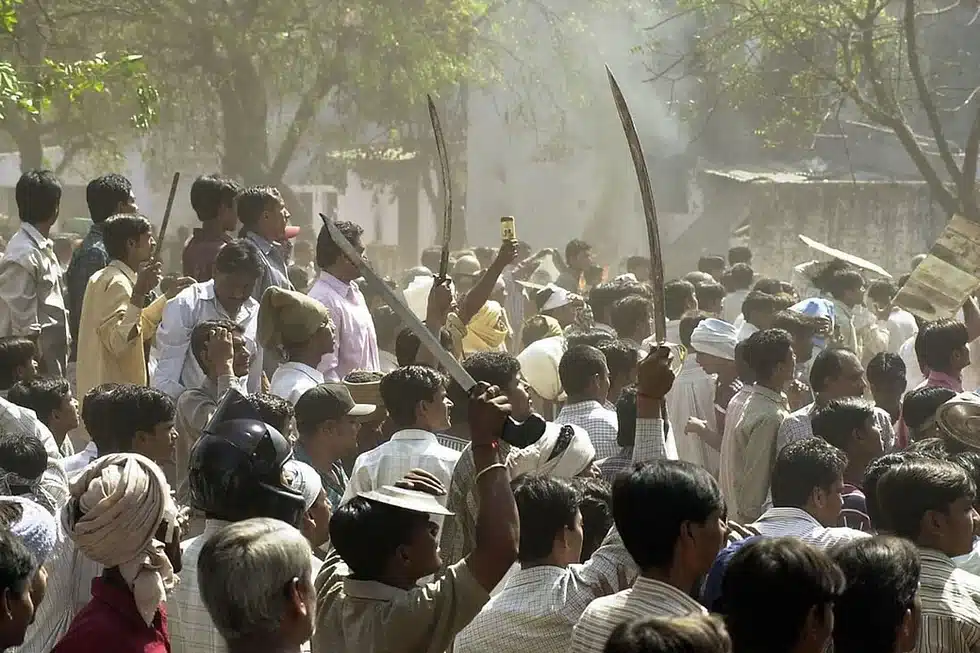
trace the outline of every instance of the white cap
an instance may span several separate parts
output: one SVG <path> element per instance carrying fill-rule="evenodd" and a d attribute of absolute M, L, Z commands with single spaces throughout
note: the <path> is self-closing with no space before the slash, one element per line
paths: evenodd
<path fill-rule="evenodd" d="M 359 497 L 415 512 L 437 515 L 449 516 L 455 514 L 441 505 L 433 495 L 424 492 L 387 485 L 374 490 L 358 493 Z"/>

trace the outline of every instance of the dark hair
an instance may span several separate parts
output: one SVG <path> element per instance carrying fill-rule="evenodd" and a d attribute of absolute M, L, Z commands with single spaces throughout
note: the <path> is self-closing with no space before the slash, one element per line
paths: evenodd
<path fill-rule="evenodd" d="M 58 214 L 62 192 L 62 186 L 55 174 L 51 170 L 33 169 L 25 172 L 20 176 L 15 188 L 15 197 L 20 221 L 36 226 L 50 220 Z"/>
<path fill-rule="evenodd" d="M 673 280 L 666 283 L 664 287 L 664 308 L 667 319 L 680 319 L 689 307 L 690 300 L 696 297 L 694 285 L 688 281 L 680 280 Z"/>
<path fill-rule="evenodd" d="M 566 244 L 565 251 L 565 261 L 567 262 L 579 254 L 583 252 L 591 251 L 592 247 L 591 245 L 583 240 L 577 239 L 573 239 Z"/>
<path fill-rule="evenodd" d="M 415 363 L 421 343 L 417 335 L 408 328 L 403 326 L 398 332 L 395 339 L 395 355 L 397 364 L 401 367 L 412 365 Z"/>
<path fill-rule="evenodd" d="M 371 315 L 377 335 L 378 342 L 387 346 L 392 346 L 396 339 L 399 330 L 402 328 L 400 319 L 390 307 L 386 305 L 381 305 L 371 311 Z"/>
<path fill-rule="evenodd" d="M 0 337 L 0 389 L 10 388 L 18 379 L 17 370 L 22 367 L 30 365 L 32 360 L 36 358 L 38 352 L 35 342 L 31 339 L 19 336 Z"/>
<path fill-rule="evenodd" d="M 954 319 L 942 319 L 924 324 L 916 337 L 914 345 L 917 357 L 931 370 L 942 372 L 947 371 L 950 365 L 952 356 L 956 350 L 966 347 L 969 341 L 968 330 L 964 323 Z"/>
<path fill-rule="evenodd" d="M 855 290 L 864 286 L 865 282 L 864 278 L 858 270 L 850 269 L 836 270 L 828 279 L 827 290 L 835 297 L 839 299 L 841 294 L 850 290 Z"/>
<path fill-rule="evenodd" d="M 695 285 L 695 291 L 699 306 L 703 307 L 716 302 L 720 303 L 724 300 L 726 293 L 724 286 L 717 282 L 702 282 Z"/>
<path fill-rule="evenodd" d="M 698 271 L 713 275 L 716 272 L 724 271 L 728 266 L 728 265 L 724 257 L 717 255 L 709 255 L 705 256 L 700 256 L 697 267 Z"/>
<path fill-rule="evenodd" d="M 612 491 L 614 520 L 625 547 L 641 570 L 655 568 L 666 569 L 672 564 L 677 540 L 686 521 L 704 525 L 716 511 L 720 513 L 724 511 L 724 502 L 715 479 L 702 467 L 683 461 L 658 460 L 650 463 L 635 465 L 633 469 L 618 476 L 614 481 Z"/>
<path fill-rule="evenodd" d="M 579 495 L 567 480 L 539 475 L 526 475 L 519 478 L 512 484 L 520 521 L 520 540 L 518 560 L 524 564 L 545 559 L 551 554 L 556 536 L 564 530 L 574 528 L 579 507 Z"/>
<path fill-rule="evenodd" d="M 950 456 L 950 451 L 947 442 L 956 442 L 952 440 L 948 440 L 937 437 L 930 438 L 925 438 L 912 442 L 906 447 L 905 452 L 936 460 L 948 460 Z"/>
<path fill-rule="evenodd" d="M 0 437 L 0 468 L 32 481 L 38 479 L 46 470 L 48 457 L 44 445 L 36 435 L 17 431 L 12 431 Z"/>
<path fill-rule="evenodd" d="M 504 352 L 477 352 L 467 358 L 463 362 L 463 367 L 476 382 L 484 382 L 498 387 L 505 392 L 514 379 L 520 375 L 521 371 L 520 364 L 516 357 Z"/>
<path fill-rule="evenodd" d="M 701 322 L 710 317 L 706 313 L 699 313 L 688 315 L 680 319 L 679 334 L 681 342 L 688 350 L 692 349 L 691 339 L 694 331 Z"/>
<path fill-rule="evenodd" d="M 950 457 L 951 461 L 961 466 L 968 474 L 973 481 L 975 486 L 980 487 L 980 451 L 972 450 L 958 452 Z"/>
<path fill-rule="evenodd" d="M 810 416 L 811 425 L 813 434 L 839 449 L 846 452 L 850 447 L 853 440 L 854 432 L 863 428 L 874 415 L 874 404 L 862 398 L 854 397 L 848 397 L 833 400 L 824 405 L 816 407 Z"/>
<path fill-rule="evenodd" d="M 217 219 L 220 209 L 233 206 L 236 197 L 241 190 L 241 186 L 236 182 L 216 174 L 198 176 L 193 183 L 190 190 L 190 203 L 198 218 L 202 223 Z"/>
<path fill-rule="evenodd" d="M 891 380 L 896 379 L 900 379 L 905 380 L 907 371 L 905 363 L 899 355 L 888 352 L 879 352 L 868 363 L 866 369 L 866 376 L 870 384 L 886 383 Z"/>
<path fill-rule="evenodd" d="M 438 269 L 441 258 L 441 247 L 428 247 L 421 252 L 420 259 L 421 265 L 429 269 L 430 272 L 438 272 Z"/>
<path fill-rule="evenodd" d="M 587 331 L 568 334 L 565 338 L 565 344 L 566 350 L 573 347 L 582 346 L 588 346 L 597 348 L 604 343 L 614 340 L 616 338 L 607 331 L 599 329 L 592 329 Z"/>
<path fill-rule="evenodd" d="M 24 507 L 22 503 L 15 501 L 5 500 L 0 497 L 0 528 L 9 528 L 23 519 L 24 511 Z"/>
<path fill-rule="evenodd" d="M 629 256 L 626 260 L 626 269 L 628 273 L 634 273 L 639 270 L 643 270 L 648 276 L 651 264 L 649 257 L 639 256 Z"/>
<path fill-rule="evenodd" d="M 247 395 L 247 400 L 258 413 L 262 421 L 279 431 L 284 437 L 288 437 L 290 424 L 294 417 L 294 407 L 289 401 L 270 393 L 259 393 Z"/>
<path fill-rule="evenodd" d="M 117 383 L 103 383 L 89 390 L 82 399 L 80 414 L 81 420 L 85 428 L 101 455 L 115 449 L 115 431 L 114 422 L 125 417 L 118 416 L 113 405 L 115 394 L 122 386 Z"/>
<path fill-rule="evenodd" d="M 774 314 L 771 327 L 786 330 L 796 340 L 810 339 L 816 334 L 817 326 L 814 319 L 801 313 L 786 309 L 784 309 Z M 783 296 L 776 296 L 777 301 Z"/>
<path fill-rule="evenodd" d="M 749 247 L 745 246 L 736 246 L 730 248 L 728 252 L 728 259 L 729 265 L 733 267 L 738 264 L 751 264 L 752 260 L 752 253 Z"/>
<path fill-rule="evenodd" d="M 224 329 L 230 332 L 233 336 L 237 334 L 244 334 L 242 327 L 234 321 L 228 320 L 207 320 L 198 324 L 192 329 L 190 337 L 190 348 L 193 356 L 202 370 L 207 370 L 206 352 L 205 350 L 212 333 L 217 329 Z"/>
<path fill-rule="evenodd" d="M 809 438 L 787 445 L 777 454 L 771 477 L 771 492 L 774 507 L 783 507 L 804 508 L 815 489 L 828 490 L 836 481 L 840 480 L 847 465 L 847 457 L 843 452 L 819 438 Z"/>
<path fill-rule="evenodd" d="M 158 390 L 144 386 L 132 384 L 123 384 L 113 393 L 112 410 L 117 411 L 118 417 L 114 425 L 116 430 L 115 437 L 119 452 L 131 452 L 138 432 L 151 433 L 161 423 L 174 421 L 175 409 L 173 400 L 166 394 Z"/>
<path fill-rule="evenodd" d="M 845 581 L 842 572 L 826 553 L 798 539 L 787 538 L 759 538 L 748 542 L 733 555 L 722 579 L 720 607 L 731 637 L 734 651 L 738 653 L 783 653 L 795 648 L 807 618 L 815 608 L 821 608 L 834 602 L 844 589 Z M 823 610 L 817 609 L 817 616 L 822 616 Z"/>
<path fill-rule="evenodd" d="M 757 290 L 752 290 L 746 296 L 742 303 L 741 309 L 744 318 L 751 323 L 751 320 L 760 313 L 768 314 L 776 311 L 774 296 Z"/>
<path fill-rule="evenodd" d="M 637 368 L 638 362 L 638 350 L 623 340 L 610 340 L 599 344 L 597 348 L 605 357 L 610 378 L 617 379 L 630 375 L 631 371 Z"/>
<path fill-rule="evenodd" d="M 877 536 L 848 542 L 832 549 L 830 555 L 844 574 L 846 585 L 844 592 L 836 599 L 834 606 L 835 621 L 833 639 L 835 653 L 892 653 L 895 649 L 896 637 L 906 613 L 913 609 L 921 572 L 919 555 L 915 545 L 906 540 L 888 536 Z"/>
<path fill-rule="evenodd" d="M 919 537 L 922 518 L 928 510 L 947 513 L 954 502 L 967 497 L 972 503 L 975 497 L 976 489 L 969 475 L 961 466 L 949 461 L 919 457 L 890 468 L 877 481 L 877 503 L 890 532 L 916 542 Z"/>
<path fill-rule="evenodd" d="M 867 294 L 873 301 L 882 305 L 889 305 L 899 290 L 891 281 L 880 279 L 872 282 L 868 285 Z"/>
<path fill-rule="evenodd" d="M 576 345 L 568 348 L 561 358 L 559 365 L 559 378 L 566 393 L 570 398 L 579 396 L 585 393 L 594 377 L 606 374 L 608 370 L 604 354 L 595 347 L 584 345 Z"/>
<path fill-rule="evenodd" d="M 732 653 L 732 644 L 722 620 L 716 615 L 692 614 L 681 618 L 651 617 L 620 623 L 612 632 L 604 648 L 602 653 Z"/>
<path fill-rule="evenodd" d="M 252 243 L 245 239 L 234 239 L 224 244 L 217 253 L 215 260 L 214 269 L 216 273 L 238 275 L 251 275 L 257 278 L 261 272 L 263 264 L 258 251 Z"/>
<path fill-rule="evenodd" d="M 409 427 L 415 423 L 417 406 L 421 402 L 430 402 L 434 400 L 440 388 L 446 389 L 448 383 L 446 377 L 441 373 L 429 367 L 420 365 L 408 365 L 389 372 L 380 382 L 380 393 L 391 420 L 397 427 Z"/>
<path fill-rule="evenodd" d="M 899 465 L 918 456 L 917 454 L 910 454 L 906 451 L 898 451 L 883 455 L 870 462 L 865 471 L 861 489 L 865 496 L 867 514 L 875 530 L 879 532 L 886 530 L 881 512 L 878 508 L 877 495 L 877 484 L 880 479 L 891 467 Z"/>
<path fill-rule="evenodd" d="M 7 399 L 13 403 L 33 410 L 41 422 L 47 424 L 52 417 L 52 413 L 60 409 L 64 400 L 70 393 L 70 387 L 68 381 L 59 377 L 51 378 L 38 378 L 27 381 L 20 381 L 9 389 Z"/>
<path fill-rule="evenodd" d="M 267 186 L 252 186 L 241 190 L 236 198 L 238 220 L 243 224 L 243 231 L 251 229 L 273 203 L 278 204 L 283 202 L 282 194 L 275 187 Z"/>
<path fill-rule="evenodd" d="M 571 479 L 571 483 L 579 494 L 579 509 L 582 514 L 583 526 L 583 544 L 580 560 L 584 564 L 600 546 L 613 524 L 611 484 L 600 478 L 578 476 Z"/>
<path fill-rule="evenodd" d="M 401 545 L 407 544 L 418 529 L 427 526 L 430 519 L 427 514 L 416 512 L 356 496 L 336 510 L 330 519 L 329 530 L 331 544 L 351 570 L 353 579 L 364 580 L 380 580 L 390 559 Z"/>
<path fill-rule="evenodd" d="M 527 319 L 524 323 L 521 333 L 522 342 L 521 344 L 522 348 L 526 348 L 530 345 L 548 336 L 551 328 L 547 321 L 543 315 L 536 315 Z"/>
<path fill-rule="evenodd" d="M 955 392 L 947 388 L 932 386 L 927 386 L 909 391 L 905 396 L 902 403 L 902 418 L 908 428 L 914 430 L 922 428 L 928 421 L 934 418 L 939 407 L 957 395 Z"/>
<path fill-rule="evenodd" d="M 610 310 L 610 326 L 622 337 L 628 337 L 635 333 L 641 324 L 649 324 L 653 311 L 653 303 L 649 298 L 638 295 L 629 295 L 615 302 Z"/>
<path fill-rule="evenodd" d="M 316 245 L 316 262 L 318 267 L 325 270 L 331 266 L 342 256 L 342 252 L 330 237 L 325 225 L 319 232 Z M 335 225 L 340 233 L 353 244 L 363 235 L 364 231 L 358 224 L 348 221 L 337 221 Z"/>
<path fill-rule="evenodd" d="M 120 204 L 125 203 L 129 200 L 132 194 L 132 184 L 126 177 L 115 173 L 110 173 L 91 180 L 86 187 L 86 201 L 91 219 L 95 224 L 99 224 L 118 212 Z"/>
<path fill-rule="evenodd" d="M 18 596 L 22 596 L 28 589 L 38 563 L 34 555 L 18 536 L 14 535 L 8 528 L 0 528 L 0 591 L 9 591 Z"/>
<path fill-rule="evenodd" d="M 812 390 L 817 393 L 825 391 L 830 381 L 839 377 L 844 367 L 844 360 L 848 358 L 857 358 L 856 354 L 851 350 L 841 347 L 831 347 L 821 351 L 814 359 L 810 370 L 809 379 Z"/>
<path fill-rule="evenodd" d="M 755 275 L 754 270 L 746 263 L 735 263 L 727 272 L 728 278 L 733 287 L 737 290 L 748 290 L 752 285 Z"/>
<path fill-rule="evenodd" d="M 618 423 L 617 444 L 621 447 L 633 447 L 635 442 L 637 411 L 637 386 L 629 385 L 622 390 L 616 402 L 616 410 Z"/>
<path fill-rule="evenodd" d="M 650 287 L 645 284 L 624 279 L 620 279 L 598 284 L 589 290 L 588 302 L 596 319 L 600 320 L 610 312 L 613 305 L 622 298 L 635 294 L 649 298 L 653 297 Z"/>
<path fill-rule="evenodd" d="M 128 245 L 131 240 L 137 240 L 144 234 L 152 232 L 152 225 L 147 218 L 139 214 L 116 214 L 105 220 L 103 224 L 103 239 L 107 254 L 112 260 L 122 260 L 126 257 Z"/>
<path fill-rule="evenodd" d="M 780 329 L 767 329 L 753 334 L 747 339 L 746 362 L 756 376 L 756 381 L 764 382 L 771 379 L 778 365 L 784 363 L 792 350 L 793 341 L 789 333 Z"/>

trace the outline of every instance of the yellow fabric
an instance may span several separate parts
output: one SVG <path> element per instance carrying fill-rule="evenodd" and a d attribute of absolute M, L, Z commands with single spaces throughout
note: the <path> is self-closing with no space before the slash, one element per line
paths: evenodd
<path fill-rule="evenodd" d="M 505 339 L 511 334 L 511 329 L 504 309 L 497 301 L 487 301 L 480 310 L 467 324 L 467 331 L 462 341 L 464 354 L 488 351 L 505 351 Z"/>
<path fill-rule="evenodd" d="M 109 382 L 146 385 L 148 380 L 143 342 L 152 340 L 160 323 L 167 298 L 162 296 L 145 309 L 130 304 L 136 273 L 123 263 L 115 260 L 90 278 L 84 295 L 78 337 L 77 382 L 77 396 L 82 397 L 95 386 Z M 135 337 L 129 338 L 135 325 Z"/>

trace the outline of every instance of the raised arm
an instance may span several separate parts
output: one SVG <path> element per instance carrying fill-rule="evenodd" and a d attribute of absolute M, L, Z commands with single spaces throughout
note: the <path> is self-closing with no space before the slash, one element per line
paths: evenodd
<path fill-rule="evenodd" d="M 488 592 L 492 591 L 517 559 L 519 540 L 519 520 L 508 471 L 499 455 L 497 445 L 510 411 L 509 404 L 498 388 L 480 384 L 480 394 L 470 400 L 469 410 L 472 447 L 475 466 L 475 483 L 479 501 L 479 510 L 476 521 L 475 548 L 466 558 L 471 573 Z"/>
<path fill-rule="evenodd" d="M 633 462 L 644 462 L 668 458 L 666 444 L 663 414 L 663 406 L 664 398 L 673 385 L 674 375 L 670 367 L 671 353 L 667 347 L 660 347 L 652 350 L 641 362 L 638 369 L 637 409 L 636 436 L 633 452 Z"/>

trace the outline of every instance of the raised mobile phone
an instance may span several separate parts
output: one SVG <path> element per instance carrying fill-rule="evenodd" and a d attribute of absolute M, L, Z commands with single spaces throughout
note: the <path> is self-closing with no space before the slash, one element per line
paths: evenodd
<path fill-rule="evenodd" d="M 516 229 L 515 218 L 512 216 L 505 216 L 500 218 L 501 236 L 502 241 L 507 241 L 516 240 Z"/>

